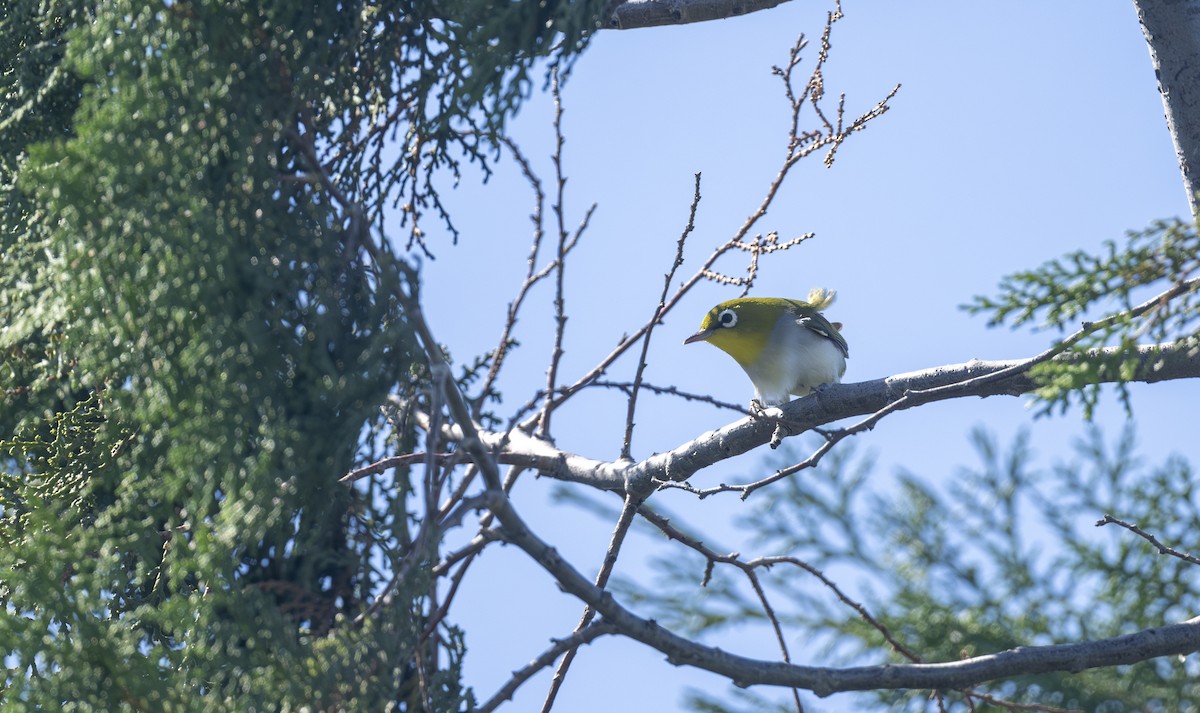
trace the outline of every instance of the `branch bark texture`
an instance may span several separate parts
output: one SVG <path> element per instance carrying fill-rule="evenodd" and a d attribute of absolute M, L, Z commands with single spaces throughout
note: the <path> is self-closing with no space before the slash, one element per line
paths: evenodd
<path fill-rule="evenodd" d="M 1146 39 L 1164 107 L 1166 121 L 1173 141 L 1193 216 L 1197 215 L 1197 193 L 1200 189 L 1200 0 L 1133 0 Z"/>
<path fill-rule="evenodd" d="M 539 471 L 543 475 L 621 493 L 644 497 L 666 482 L 682 483 L 706 467 L 771 442 L 780 423 L 772 418 L 750 417 L 703 434 L 670 450 L 639 461 L 602 461 L 562 451 L 547 442 L 517 431 L 502 433 L 480 431 L 480 437 L 502 463 L 525 466 Z M 900 410 L 936 401 L 972 396 L 1021 395 L 1034 391 L 1039 385 L 1022 370 L 992 381 L 978 378 L 1017 367 L 1030 360 L 983 361 L 976 360 L 857 383 L 831 385 L 810 396 L 793 401 L 782 408 L 784 422 L 793 435 L 846 418 L 873 414 L 890 406 L 906 395 L 910 396 Z M 1132 380 L 1150 383 L 1174 379 L 1200 378 L 1200 345 L 1163 344 L 1140 347 L 1142 362 Z M 1056 360 L 1080 359 L 1080 354 L 1062 354 Z M 454 425 L 446 435 L 453 439 L 462 435 Z M 935 388 L 937 393 L 919 395 Z M 961 384 L 962 389 L 946 388 Z"/>
<path fill-rule="evenodd" d="M 848 691 L 891 689 L 966 689 L 983 682 L 1022 675 L 1126 665 L 1161 656 L 1185 654 L 1200 650 L 1200 618 L 1103 640 L 1016 649 L 950 662 L 831 668 L 749 658 L 686 639 L 624 607 L 608 590 L 588 579 L 526 525 L 499 484 L 497 464 L 506 462 L 538 469 L 544 474 L 625 493 L 628 502 L 639 501 L 665 482 L 681 482 L 708 465 L 769 442 L 781 422 L 801 431 L 849 416 L 884 413 L 947 398 L 1027 393 L 1038 386 L 1025 371 L 1042 358 L 1013 361 L 974 361 L 855 384 L 835 385 L 783 406 L 783 419 L 756 417 L 743 420 L 690 441 L 672 451 L 634 463 L 625 460 L 609 463 L 569 454 L 519 428 L 502 434 L 479 430 L 452 380 L 444 383 L 449 409 L 457 423 L 440 428 L 441 434 L 456 440 L 485 475 L 486 489 L 476 500 L 499 520 L 499 537 L 523 550 L 555 579 L 563 591 L 581 600 L 602 618 L 595 631 L 625 635 L 663 653 L 672 664 L 692 666 L 724 676 L 739 686 L 768 685 L 810 690 L 821 696 Z M 1200 345 L 1193 341 L 1182 344 L 1149 345 L 1139 349 L 1141 362 L 1130 380 L 1149 382 L 1200 377 Z M 436 372 L 441 363 L 433 354 L 438 346 L 423 319 L 415 289 L 401 296 Z M 1074 359 L 1099 356 L 1092 354 L 1061 354 L 1055 359 Z M 540 659 L 539 666 L 559 651 L 557 647 Z M 407 271 L 410 283 L 415 283 L 415 273 Z"/>
<path fill-rule="evenodd" d="M 607 14 L 607 27 L 614 29 L 630 29 L 668 25 L 684 24 L 729 18 L 775 7 L 788 0 L 644 0 L 636 2 L 617 2 Z"/>
<path fill-rule="evenodd" d="M 525 525 L 505 496 L 495 493 L 489 506 L 503 524 L 504 538 L 526 552 L 555 578 L 563 590 L 587 603 L 620 632 L 665 654 L 671 664 L 693 666 L 727 677 L 737 686 L 770 685 L 807 689 L 823 697 L 839 692 L 887 689 L 963 689 L 987 681 L 1019 675 L 1064 671 L 1077 672 L 1092 668 L 1126 665 L 1161 656 L 1185 654 L 1200 650 L 1200 618 L 1108 639 L 1070 644 L 1020 648 L 946 663 L 863 666 L 847 668 L 816 667 L 753 659 L 691 641 L 627 610 L 608 592 L 595 586 Z"/>

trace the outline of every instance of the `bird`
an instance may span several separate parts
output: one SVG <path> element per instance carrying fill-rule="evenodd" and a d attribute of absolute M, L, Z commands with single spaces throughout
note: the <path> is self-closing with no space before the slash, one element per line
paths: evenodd
<path fill-rule="evenodd" d="M 832 303 L 836 292 L 817 288 L 810 291 L 807 301 L 784 298 L 747 297 L 722 302 L 711 309 L 704 317 L 699 330 L 684 340 L 684 344 L 705 341 L 723 350 L 735 359 L 749 377 L 756 389 L 753 404 L 761 408 L 778 406 L 790 400 L 790 395 L 801 397 L 826 384 L 839 382 L 845 371 L 849 346 L 840 332 L 841 324 L 831 323 L 820 312 Z"/>

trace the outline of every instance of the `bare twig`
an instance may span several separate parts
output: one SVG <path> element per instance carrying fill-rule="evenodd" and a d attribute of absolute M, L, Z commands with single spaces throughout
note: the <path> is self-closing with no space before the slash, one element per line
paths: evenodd
<path fill-rule="evenodd" d="M 688 220 L 677 242 L 675 257 L 669 270 L 664 276 L 663 288 L 653 316 L 644 334 L 641 353 L 639 358 L 633 383 L 630 389 L 621 458 L 631 459 L 632 439 L 638 392 L 642 384 L 645 367 L 647 366 L 647 355 L 654 327 L 661 322 L 666 299 L 676 272 L 683 262 L 684 247 L 687 238 L 694 229 L 696 213 L 700 199 L 700 186 L 701 174 L 696 172 L 693 199 L 690 207 Z"/>
<path fill-rule="evenodd" d="M 461 512 L 468 508 L 478 508 L 484 503 L 494 503 L 498 497 L 507 502 L 507 493 L 521 471 L 520 467 L 511 469 L 503 484 L 500 478 L 498 461 L 492 452 L 486 449 L 477 431 L 465 398 L 454 381 L 449 378 L 449 370 L 420 306 L 418 277 L 414 269 L 405 262 L 396 262 L 396 268 L 406 277 L 407 289 L 401 289 L 397 296 L 404 308 L 408 321 L 424 349 L 429 360 L 434 389 L 438 389 L 454 422 L 459 448 L 469 456 L 482 476 L 486 487 L 484 493 L 460 504 L 455 512 Z M 425 632 L 426 637 L 448 610 L 458 583 L 466 569 L 486 544 L 497 539 L 488 531 L 494 512 L 488 512 L 480 521 L 480 534 L 466 553 L 462 557 L 463 562 L 449 594 Z M 430 511 L 429 522 L 422 522 L 421 535 L 439 528 L 434 514 L 437 507 L 436 502 Z M 430 439 L 442 435 L 449 428 L 441 428 L 430 432 Z M 459 516 L 452 512 L 446 519 L 453 521 Z M 503 447 L 507 440 L 502 438 L 496 447 Z"/>
<path fill-rule="evenodd" d="M 467 545 L 443 557 L 441 562 L 431 568 L 431 573 L 436 577 L 445 576 L 450 569 L 460 562 L 469 560 L 484 549 L 488 544 L 502 539 L 499 531 L 486 524 L 481 523 L 478 533 Z"/>
<path fill-rule="evenodd" d="M 711 396 L 683 391 L 673 386 L 659 386 L 643 381 L 641 385 L 641 389 L 660 395 L 677 396 L 687 401 L 692 401 L 706 403 L 720 409 L 730 410 L 746 416 L 754 415 L 752 411 L 744 405 L 721 401 Z M 609 388 L 622 390 L 627 394 L 632 392 L 633 382 L 618 382 L 603 380 L 599 380 L 590 383 L 587 388 Z"/>
<path fill-rule="evenodd" d="M 406 579 L 418 565 L 422 565 L 437 543 L 437 525 L 433 522 L 423 522 L 416 537 L 404 556 L 397 562 L 392 563 L 392 576 L 387 585 L 365 610 L 359 613 L 352 622 L 352 626 L 358 627 L 391 602 L 398 585 Z"/>
<path fill-rule="evenodd" d="M 745 297 L 753 286 L 758 274 L 760 256 L 789 249 L 816 236 L 812 232 L 789 240 L 783 243 L 779 242 L 778 233 L 772 231 L 764 237 L 759 235 L 749 242 L 742 241 L 737 243 L 734 247 L 749 254 L 750 258 L 744 276 L 735 277 L 712 271 L 706 274 L 707 278 L 720 284 L 739 286 L 743 288 L 740 296 Z"/>
<path fill-rule="evenodd" d="M 392 601 L 392 597 L 402 582 L 406 580 L 413 568 L 423 564 L 436 550 L 444 524 L 436 514 L 442 481 L 437 475 L 438 470 L 435 466 L 435 454 L 431 451 L 422 454 L 425 468 L 425 477 L 423 481 L 425 517 L 421 518 L 417 535 L 404 551 L 403 558 L 391 564 L 392 576 L 387 584 L 366 609 L 358 614 L 352 622 L 352 626 L 360 626 Z M 432 447 L 442 430 L 436 426 L 441 413 L 442 397 L 435 380 L 430 389 L 429 399 L 434 427 L 428 434 L 427 441 Z M 450 471 L 457 456 L 451 455 L 451 466 L 445 470 Z M 440 370 L 431 363 L 431 372 L 435 374 Z"/>
<path fill-rule="evenodd" d="M 480 713 L 490 713 L 505 701 L 510 699 L 520 686 L 539 671 L 554 663 L 564 652 L 573 651 L 601 636 L 617 633 L 617 626 L 601 620 L 591 624 L 562 639 L 552 640 L 552 645 L 540 655 L 524 667 L 514 672 L 512 676 L 495 694 L 476 709 Z"/>
<path fill-rule="evenodd" d="M 1070 709 L 1044 704 L 1014 702 L 972 689 L 961 691 L 969 699 L 977 699 L 992 705 L 1012 711 L 1031 711 L 1039 713 L 1085 713 L 1079 709 Z"/>
<path fill-rule="evenodd" d="M 847 595 L 830 579 L 820 570 L 797 558 L 791 557 L 760 557 L 744 562 L 738 554 L 722 555 L 672 525 L 668 519 L 650 508 L 643 506 L 638 512 L 670 539 L 678 541 L 706 558 L 710 564 L 719 563 L 732 565 L 750 576 L 755 568 L 762 567 L 768 568 L 777 564 L 789 564 L 804 570 L 815 577 L 837 597 L 841 602 L 855 611 L 867 624 L 876 629 L 893 649 L 911 661 L 918 662 L 922 660 L 920 656 L 894 638 L 888 628 L 872 616 L 864 606 Z M 788 661 L 786 649 L 783 654 Z"/>
<path fill-rule="evenodd" d="M 1106 513 L 1103 518 L 1095 523 L 1098 528 L 1110 524 L 1116 524 L 1130 531 L 1146 540 L 1157 549 L 1159 553 L 1173 556 L 1192 564 L 1200 564 L 1200 559 L 1190 554 L 1176 550 L 1161 543 L 1154 535 L 1143 530 L 1136 525 L 1114 517 Z"/>
<path fill-rule="evenodd" d="M 474 403 L 477 410 L 491 392 L 512 343 L 512 337 L 521 309 L 528 294 L 535 285 L 556 272 L 561 262 L 557 255 L 547 263 L 539 268 L 538 259 L 544 235 L 543 210 L 545 197 L 541 182 L 534 172 L 531 165 L 515 143 L 506 137 L 499 140 L 510 150 L 534 192 L 535 204 L 530 219 L 534 226 L 534 235 L 527 260 L 527 273 L 513 300 L 509 303 L 504 326 L 498 345 L 491 353 L 491 364 Z M 597 206 L 593 204 L 589 208 L 580 224 L 562 249 L 562 258 L 566 257 L 575 248 L 586 229 Z"/>
<path fill-rule="evenodd" d="M 544 193 L 541 184 L 528 161 L 515 143 L 504 136 L 500 141 L 510 150 L 534 192 L 534 208 L 530 218 L 535 230 L 527 261 L 527 274 L 515 298 L 509 303 L 505 322 L 499 342 L 492 353 L 492 361 L 487 375 L 483 381 L 476 404 L 477 409 L 491 390 L 506 357 L 514 327 L 523 302 L 531 287 L 552 271 L 557 265 L 557 260 L 538 272 L 537 267 L 538 257 L 544 233 L 543 219 Z"/>
<path fill-rule="evenodd" d="M 554 343 L 549 366 L 547 370 L 546 397 L 538 420 L 538 433 L 544 437 L 549 437 L 552 410 L 556 407 L 552 395 L 556 388 L 558 369 L 563 353 L 563 340 L 567 318 L 565 311 L 564 286 L 566 245 L 569 235 L 566 229 L 564 214 L 564 197 L 566 180 L 562 165 L 562 150 L 564 142 L 561 120 L 563 112 L 558 73 L 556 68 L 553 73 L 552 87 L 555 111 L 553 123 L 555 138 L 555 149 L 552 156 L 556 180 L 556 200 L 552 207 L 556 217 L 558 236 L 558 247 L 555 271 L 555 296 L 554 300 L 555 320 Z"/>
<path fill-rule="evenodd" d="M 761 605 L 764 613 L 771 625 L 781 652 L 782 660 L 787 663 L 792 663 L 789 649 L 787 645 L 782 626 L 757 575 L 752 569 L 744 571 Z M 796 709 L 798 713 L 805 713 L 799 694 L 799 689 L 792 688 L 791 691 Z"/>
<path fill-rule="evenodd" d="M 504 539 L 499 531 L 491 526 L 494 519 L 493 513 L 487 512 L 480 519 L 477 534 L 468 545 L 444 557 L 442 561 L 432 567 L 430 572 L 436 577 L 443 577 L 455 564 L 462 562 L 461 566 L 451 576 L 451 583 L 442 603 L 430 616 L 421 640 L 431 634 L 448 613 L 461 583 L 469 567 L 488 544 Z M 511 468 L 505 478 L 502 489 L 506 493 L 510 492 L 522 468 Z M 470 503 L 464 501 L 458 511 L 464 510 L 463 506 L 473 506 L 475 499 Z"/>
<path fill-rule="evenodd" d="M 471 544 L 480 543 L 477 547 L 464 548 L 461 552 L 463 557 L 461 566 L 450 576 L 450 585 L 440 605 L 430 613 L 426 626 L 419 640 L 422 642 L 434 633 L 438 627 L 448 614 L 460 586 L 468 570 L 476 557 L 489 542 L 500 540 L 498 536 L 479 537 Z M 487 533 L 496 533 L 490 529 L 481 530 L 481 536 Z"/>
<path fill-rule="evenodd" d="M 436 461 L 442 461 L 451 457 L 452 453 L 433 453 L 417 452 L 392 456 L 351 471 L 337 481 L 343 483 L 351 483 L 366 477 L 379 474 L 393 468 L 401 467 L 416 462 L 425 462 L 428 458 L 432 458 Z"/>
<path fill-rule="evenodd" d="M 803 470 L 814 467 L 839 442 L 847 437 L 860 432 L 866 428 L 858 428 L 859 424 L 832 432 L 822 432 L 826 440 L 810 456 L 795 464 L 778 470 L 769 476 L 748 484 L 722 484 L 710 488 L 698 489 L 685 483 L 665 482 L 661 487 L 681 489 L 693 493 L 702 499 L 719 493 L 730 492 L 740 493 L 743 500 L 755 491 Z M 782 430 L 776 429 L 772 434 L 770 443 L 772 447 L 777 447 Z"/>
<path fill-rule="evenodd" d="M 640 503 L 631 496 L 627 496 L 617 523 L 615 527 L 601 567 L 595 581 L 595 586 L 601 590 L 605 588 L 615 565 L 619 553 Z M 568 649 L 556 669 L 548 692 L 543 704 L 542 713 L 550 713 L 557 695 L 578 650 L 576 646 Z M 590 605 L 586 605 L 575 633 L 581 633 L 594 619 L 596 612 Z"/>
<path fill-rule="evenodd" d="M 439 521 L 449 521 L 452 508 L 459 507 L 464 503 L 465 494 L 471 486 L 479 469 L 470 463 L 458 485 L 442 504 L 436 514 Z M 454 463 L 461 457 L 456 452 Z"/>
<path fill-rule="evenodd" d="M 409 323 L 420 342 L 429 361 L 435 387 L 443 394 L 446 404 L 458 427 L 462 429 L 464 438 L 458 442 L 478 467 L 488 488 L 503 492 L 497 462 L 492 454 L 486 451 L 475 429 L 469 408 L 464 397 L 450 377 L 448 365 L 424 318 L 419 296 L 419 282 L 414 268 L 398 260 L 395 264 L 406 277 L 408 290 L 402 290 L 397 296 L 403 307 Z"/>

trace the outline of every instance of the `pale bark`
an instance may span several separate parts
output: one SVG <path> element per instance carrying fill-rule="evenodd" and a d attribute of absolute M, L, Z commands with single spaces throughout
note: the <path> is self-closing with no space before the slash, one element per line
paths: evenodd
<path fill-rule="evenodd" d="M 682 483 L 709 466 L 772 442 L 778 422 L 774 419 L 754 417 L 742 419 L 640 461 L 603 461 L 560 450 L 549 442 L 517 430 L 505 433 L 478 430 L 478 439 L 501 464 L 518 465 L 538 471 L 540 475 L 624 494 L 646 496 L 664 482 Z M 908 394 L 904 409 L 952 398 L 1027 394 L 1040 386 L 1021 367 L 1030 360 L 992 361 L 977 360 L 857 383 L 830 385 L 814 395 L 788 403 L 781 410 L 792 435 L 844 419 L 878 413 Z M 1139 347 L 1143 362 L 1132 379 L 1125 379 L 1114 373 L 1109 381 L 1154 383 L 1167 380 L 1200 378 L 1200 344 L 1164 344 Z M 459 425 L 443 426 L 443 436 L 457 442 L 465 437 Z M 1077 360 L 1085 354 L 1058 355 L 1057 360 Z M 993 380 L 980 378 L 1010 370 L 1012 374 Z M 1108 349 L 1086 354 L 1086 358 L 1097 358 Z"/>
<path fill-rule="evenodd" d="M 837 692 L 900 689 L 959 690 L 984 682 L 1022 675 L 1065 671 L 1076 673 L 1087 669 L 1127 665 L 1162 656 L 1187 654 L 1200 649 L 1200 618 L 1149 629 L 1114 638 L 1057 645 L 1020 647 L 1000 652 L 948 662 L 880 665 L 840 668 L 796 665 L 784 662 L 752 659 L 696 642 L 672 633 L 652 620 L 639 617 L 616 601 L 610 592 L 596 586 L 529 529 L 501 493 L 492 492 L 490 507 L 503 525 L 504 538 L 527 553 L 555 578 L 561 588 L 594 608 L 618 632 L 662 652 L 671 664 L 697 667 L 726 677 L 738 686 L 769 685 L 805 689 L 823 697 Z"/>
<path fill-rule="evenodd" d="M 606 12 L 605 21 L 607 27 L 614 29 L 629 29 L 700 22 L 729 18 L 771 8 L 788 0 L 644 0 L 637 2 L 614 2 Z"/>
<path fill-rule="evenodd" d="M 1193 217 L 1197 215 L 1197 193 L 1200 189 L 1200 0 L 1133 0 L 1146 39 L 1163 103 L 1167 125 L 1173 141 Z"/>

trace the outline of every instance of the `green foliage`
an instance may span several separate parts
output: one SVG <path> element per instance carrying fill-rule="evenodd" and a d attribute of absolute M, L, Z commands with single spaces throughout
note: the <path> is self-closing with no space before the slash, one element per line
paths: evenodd
<path fill-rule="evenodd" d="M 1057 406 L 1063 411 L 1077 401 L 1090 418 L 1099 397 L 1099 381 L 1117 379 L 1120 398 L 1129 405 L 1124 382 L 1134 379 L 1148 356 L 1137 351 L 1140 344 L 1194 343 L 1200 340 L 1200 288 L 1194 281 L 1200 269 L 1200 235 L 1195 224 L 1178 221 L 1159 221 L 1143 232 L 1130 232 L 1123 243 L 1105 242 L 1101 256 L 1081 250 L 1003 279 L 997 298 L 979 297 L 965 308 L 972 313 L 989 313 L 991 326 L 1006 323 L 1016 327 L 1031 323 L 1063 333 L 1083 329 L 1082 337 L 1066 345 L 1074 358 L 1058 359 L 1037 365 L 1031 373 L 1042 385 L 1037 394 L 1044 402 L 1046 412 Z M 1166 296 L 1149 304 L 1138 305 L 1158 292 Z M 1110 346 L 1118 348 L 1105 354 L 1089 350 Z"/>
<path fill-rule="evenodd" d="M 394 447 L 412 448 L 413 426 L 378 415 L 389 392 L 416 398 L 425 377 L 399 303 L 396 257 L 367 231 L 396 200 L 407 199 L 413 233 L 423 206 L 439 207 L 431 176 L 461 155 L 484 161 L 489 140 L 529 92 L 533 63 L 548 55 L 566 63 L 585 46 L 598 3 L 444 3 L 40 2 L 9 2 L 0 23 L 0 252 L 6 269 L 0 275 L 0 465 L 0 645 L 7 667 L 0 690 L 6 709 L 79 710 L 460 710 L 472 704 L 460 681 L 463 636 L 448 623 L 431 624 L 430 582 L 417 574 L 397 584 L 390 601 L 359 625 L 349 623 L 390 580 L 390 562 L 407 555 L 421 562 L 435 553 L 411 552 L 415 497 L 405 468 L 390 472 L 358 491 L 336 483 L 340 475 Z"/>
<path fill-rule="evenodd" d="M 789 554 L 821 569 L 859 601 L 903 645 L 927 661 L 950 661 L 1016 647 L 1111 637 L 1190 618 L 1200 606 L 1200 569 L 1178 558 L 1161 555 L 1148 542 L 1117 526 L 1097 530 L 1094 523 L 1106 513 L 1137 524 L 1168 544 L 1186 550 L 1200 527 L 1200 503 L 1194 497 L 1200 478 L 1184 460 L 1172 457 L 1153 467 L 1137 454 L 1130 428 L 1110 447 L 1097 429 L 1091 429 L 1070 460 L 1048 467 L 1036 466 L 1024 433 L 1006 451 L 981 430 L 972 434 L 980 464 L 958 470 L 946 488 L 930 487 L 929 478 L 901 472 L 897 487 L 887 492 L 871 474 L 872 458 L 835 450 L 814 474 L 781 482 L 773 497 L 758 499 L 740 524 L 756 538 L 751 556 Z M 1112 670 L 1027 676 L 975 688 L 1010 701 L 1093 711 L 1198 710 L 1197 662 L 1160 659 Z M 819 665 L 906 662 L 873 626 L 816 579 L 795 567 L 777 565 L 760 573 L 790 643 L 794 661 Z M 739 571 L 718 564 L 713 575 L 726 583 L 696 596 L 703 557 L 684 564 L 675 553 L 672 567 L 661 567 L 659 582 L 622 585 L 638 591 L 639 606 L 674 626 L 689 622 L 701 634 L 765 621 L 760 603 Z M 737 692 L 733 699 L 694 691 L 689 700 L 696 711 L 784 710 L 786 697 Z M 927 691 L 882 692 L 862 701 L 861 710 L 937 710 Z M 972 709 L 959 692 L 945 692 L 947 711 L 1000 710 L 976 699 Z M 784 453 L 776 467 L 797 456 Z M 753 609 L 755 615 L 728 615 Z"/>

